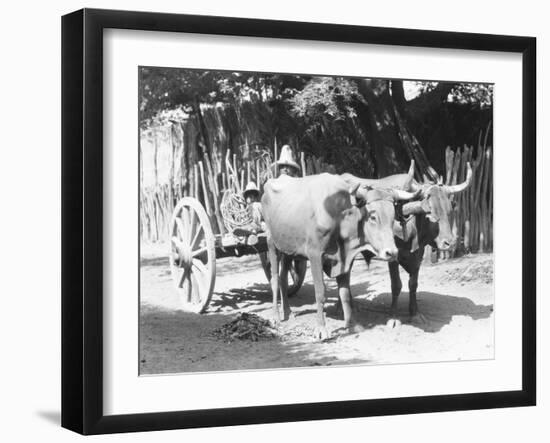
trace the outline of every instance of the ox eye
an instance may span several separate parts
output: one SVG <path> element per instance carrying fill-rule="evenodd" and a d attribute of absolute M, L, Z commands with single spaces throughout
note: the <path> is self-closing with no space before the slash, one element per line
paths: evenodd
<path fill-rule="evenodd" d="M 371 213 L 369 216 L 369 221 L 374 222 L 376 222 L 377 218 L 375 213 Z"/>

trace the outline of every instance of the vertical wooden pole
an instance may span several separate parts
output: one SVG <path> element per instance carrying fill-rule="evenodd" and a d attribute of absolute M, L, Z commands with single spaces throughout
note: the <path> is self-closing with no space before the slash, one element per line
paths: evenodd
<path fill-rule="evenodd" d="M 464 231 L 464 243 L 465 251 L 466 253 L 470 253 L 470 220 L 466 220 L 465 222 Z"/>
<path fill-rule="evenodd" d="M 278 151 L 277 140 L 275 136 L 274 143 L 274 166 L 275 172 L 274 170 L 275 177 L 278 177 L 278 166 L 276 162 L 278 161 Z"/>
<path fill-rule="evenodd" d="M 195 195 L 194 195 L 197 200 L 201 200 L 199 198 L 199 180 L 198 167 L 196 163 L 193 165 L 194 173 L 194 189 Z"/>
<path fill-rule="evenodd" d="M 491 168 L 490 166 L 492 163 L 491 149 L 487 148 L 484 152 L 485 160 L 483 172 L 483 182 L 481 188 L 481 199 L 480 197 L 481 205 L 481 230 L 483 237 L 480 236 L 481 241 L 480 248 L 481 252 L 485 252 L 487 250 L 488 232 L 489 225 L 488 212 L 488 198 L 487 189 L 489 185 L 489 177 Z"/>
<path fill-rule="evenodd" d="M 171 152 L 169 174 L 169 178 L 168 199 L 169 203 L 168 207 L 170 215 L 172 213 L 174 206 L 174 197 L 175 193 L 174 190 L 175 186 L 174 184 L 175 162 L 175 149 L 173 133 L 173 125 L 170 125 L 170 138 Z"/>
<path fill-rule="evenodd" d="M 206 171 L 207 171 L 209 179 L 210 186 L 212 187 L 212 192 L 216 194 L 214 195 L 219 195 L 219 190 L 216 178 L 214 173 L 213 168 L 208 158 L 205 158 Z"/>
<path fill-rule="evenodd" d="M 199 166 L 201 178 L 202 189 L 204 197 L 204 205 L 207 213 L 210 217 L 212 215 L 212 211 L 210 203 L 210 200 L 207 187 L 206 185 L 205 178 L 203 163 L 202 161 L 199 161 Z"/>
<path fill-rule="evenodd" d="M 451 174 L 453 167 L 454 154 L 450 147 L 451 146 L 447 146 L 445 152 L 446 179 L 444 183 L 449 184 L 450 184 L 451 180 Z"/>
<path fill-rule="evenodd" d="M 157 132 L 153 132 L 154 136 L 153 138 L 154 142 L 154 160 L 153 158 L 154 166 L 154 182 L 156 188 L 158 184 L 158 170 L 157 165 L 158 159 L 157 161 L 158 147 L 156 133 Z"/>
<path fill-rule="evenodd" d="M 306 173 L 305 156 L 304 152 L 302 151 L 301 150 L 300 156 L 301 160 L 302 175 L 304 178 L 307 174 Z"/>
<path fill-rule="evenodd" d="M 237 187 L 238 189 L 239 180 L 239 176 L 237 170 L 237 154 L 233 154 L 233 171 L 235 174 L 237 183 Z"/>
<path fill-rule="evenodd" d="M 208 183 L 211 191 L 213 195 L 213 206 L 214 212 L 216 219 L 218 225 L 219 233 L 223 235 L 225 231 L 224 226 L 223 220 L 221 216 L 221 212 L 219 206 L 219 191 L 215 177 L 209 160 L 205 158 L 207 173 Z"/>

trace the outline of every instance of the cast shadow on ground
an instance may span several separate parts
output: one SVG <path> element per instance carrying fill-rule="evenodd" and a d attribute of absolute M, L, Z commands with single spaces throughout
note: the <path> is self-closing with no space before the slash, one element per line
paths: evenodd
<path fill-rule="evenodd" d="M 417 294 L 418 309 L 421 316 L 411 319 L 408 313 L 408 292 L 403 291 L 399 297 L 397 317 L 402 323 L 410 324 L 426 332 L 438 332 L 442 327 L 451 323 L 453 316 L 467 316 L 475 320 L 489 318 L 493 310 L 493 305 L 478 305 L 468 298 L 420 290 Z M 380 325 L 385 325 L 392 316 L 390 311 L 391 301 L 391 293 L 384 293 L 372 298 L 373 291 L 367 282 L 352 286 L 351 290 L 352 294 L 361 294 L 354 298 L 354 309 L 356 322 L 365 328 L 370 328 Z M 210 311 L 217 312 L 223 307 L 228 306 L 236 310 L 245 309 L 251 312 L 263 311 L 271 305 L 272 299 L 269 285 L 256 283 L 245 288 L 235 288 L 226 292 L 216 293 L 211 302 Z M 290 305 L 296 317 L 315 312 L 314 308 L 299 309 L 304 305 L 315 305 L 315 296 L 313 284 L 304 284 L 297 294 L 290 298 Z M 325 311 L 329 318 L 342 319 L 341 311 L 337 310 L 338 292 L 337 288 L 332 285 L 327 285 Z"/>
<path fill-rule="evenodd" d="M 216 266 L 216 273 L 219 278 L 227 275 L 231 275 L 262 269 L 261 261 L 256 253 L 239 257 L 228 257 L 217 259 Z"/>
<path fill-rule="evenodd" d="M 266 283 L 255 283 L 244 288 L 233 288 L 223 292 L 214 292 L 213 296 L 209 305 L 209 312 L 217 312 L 222 308 L 229 307 L 238 310 L 245 309 L 250 312 L 255 312 L 264 310 L 270 307 L 272 303 L 272 298 L 270 285 Z M 300 289 L 296 295 L 290 297 L 290 306 L 297 308 L 307 304 L 311 304 L 314 300 L 314 290 L 313 285 L 309 283 L 305 283 Z M 256 307 L 256 309 L 247 309 L 252 307 Z"/>
<path fill-rule="evenodd" d="M 489 318 L 493 311 L 493 305 L 478 305 L 466 297 L 461 297 L 426 291 L 419 291 L 417 295 L 418 311 L 421 316 L 411 319 L 408 312 L 409 292 L 402 292 L 399 298 L 396 318 L 403 323 L 408 323 L 426 332 L 438 332 L 446 325 L 451 323 L 453 316 L 467 316 L 473 320 L 477 320 Z M 358 313 L 358 319 L 366 317 L 368 322 L 373 325 L 384 324 L 391 318 L 395 318 L 390 312 L 392 293 L 383 293 L 370 300 L 356 300 L 355 306 Z"/>
<path fill-rule="evenodd" d="M 168 256 L 164 257 L 141 257 L 140 260 L 140 267 L 159 267 L 157 266 L 169 267 L 169 261 Z"/>
<path fill-rule="evenodd" d="M 397 317 L 392 316 L 390 309 L 391 305 L 391 293 L 382 293 L 372 298 L 374 292 L 370 287 L 369 281 L 350 286 L 352 295 L 358 295 L 353 298 L 355 321 L 365 328 L 371 328 L 380 325 L 384 325 L 392 318 L 396 318 L 405 324 L 410 324 L 426 332 L 438 332 L 442 327 L 451 323 L 453 316 L 467 316 L 475 320 L 489 318 L 493 310 L 493 305 L 478 305 L 468 298 L 455 296 L 439 293 L 424 291 L 417 292 L 418 312 L 422 315 L 412 319 L 408 313 L 409 293 L 404 290 L 399 296 Z M 325 310 L 327 316 L 338 319 L 342 318 L 341 311 L 337 309 L 338 289 L 333 286 L 327 289 L 327 302 Z"/>
<path fill-rule="evenodd" d="M 367 363 L 368 361 L 356 357 L 342 358 L 337 352 L 322 345 L 309 340 L 309 336 L 303 336 L 309 341 L 298 343 L 293 343 L 277 338 L 253 342 L 248 340 L 236 340 L 229 342 L 216 338 L 213 331 L 230 321 L 237 312 L 203 315 L 147 307 L 140 316 L 140 375 L 216 371 L 328 366 L 337 365 Z"/>

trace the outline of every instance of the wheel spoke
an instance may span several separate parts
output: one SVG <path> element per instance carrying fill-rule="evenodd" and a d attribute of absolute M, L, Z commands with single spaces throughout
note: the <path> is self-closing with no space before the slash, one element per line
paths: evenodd
<path fill-rule="evenodd" d="M 182 274 L 180 277 L 178 284 L 178 288 L 182 288 L 183 286 L 183 284 L 186 278 L 188 278 L 189 270 L 189 268 L 185 268 L 184 270 L 183 268 Z"/>
<path fill-rule="evenodd" d="M 296 267 L 296 263 L 294 262 L 293 262 L 290 267 L 290 274 L 294 285 L 298 281 L 299 277 L 298 275 L 298 271 Z"/>
<path fill-rule="evenodd" d="M 170 263 L 173 281 L 180 298 L 184 310 L 190 312 L 203 312 L 211 297 L 215 278 L 215 256 L 212 256 L 215 238 L 212 231 L 211 222 L 202 205 L 195 198 L 185 197 L 179 201 L 173 214 L 170 240 Z"/>
<path fill-rule="evenodd" d="M 181 243 L 185 238 L 184 236 L 185 234 L 185 230 L 183 222 L 181 218 L 180 217 L 176 217 L 175 221 L 176 221 L 178 235 L 178 239 L 180 240 Z"/>
<path fill-rule="evenodd" d="M 207 247 L 205 246 L 204 246 L 192 252 L 192 257 L 196 257 L 202 254 L 207 251 Z"/>
<path fill-rule="evenodd" d="M 197 259 L 193 259 L 193 270 L 192 268 L 193 276 L 197 283 L 197 289 L 199 292 L 199 298 L 201 298 L 206 290 L 205 283 L 205 278 L 207 278 L 207 269 L 205 265 L 201 261 Z"/>
<path fill-rule="evenodd" d="M 180 248 L 181 250 L 182 245 L 182 242 L 176 237 L 174 235 L 171 239 L 173 245 L 176 249 L 178 252 Z"/>
<path fill-rule="evenodd" d="M 193 288 L 193 289 L 190 294 L 190 302 L 197 304 L 200 303 L 201 299 L 201 290 L 203 290 L 202 286 L 199 283 L 199 281 L 197 277 L 194 273 L 190 273 L 190 281 L 194 281 Z"/>
<path fill-rule="evenodd" d="M 186 299 L 187 303 L 191 303 L 192 302 L 192 298 L 193 286 L 191 278 L 192 276 L 191 272 L 188 272 L 187 279 L 187 284 Z"/>
<path fill-rule="evenodd" d="M 188 212 L 184 207 L 181 212 L 180 218 L 183 229 L 182 232 L 182 241 L 186 242 L 187 243 L 189 239 L 188 240 L 189 234 Z"/>
<path fill-rule="evenodd" d="M 192 242 L 191 240 L 190 247 L 193 248 L 194 248 L 197 240 L 199 236 L 199 234 L 203 231 L 203 227 L 199 225 L 199 226 L 194 236 Z"/>
<path fill-rule="evenodd" d="M 193 237 L 193 232 L 195 228 L 193 224 L 193 221 L 195 217 L 195 212 L 193 209 L 189 209 L 187 213 L 187 241 L 190 242 Z"/>
<path fill-rule="evenodd" d="M 197 216 L 195 211 L 191 210 L 189 216 L 190 214 L 189 221 L 189 233 L 188 240 L 194 239 L 196 234 L 195 232 L 196 226 L 196 220 Z M 193 248 L 193 242 L 190 242 L 190 247 Z"/>

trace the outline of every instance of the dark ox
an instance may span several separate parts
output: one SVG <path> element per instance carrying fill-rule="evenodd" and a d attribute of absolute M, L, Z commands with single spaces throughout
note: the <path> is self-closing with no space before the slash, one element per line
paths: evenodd
<path fill-rule="evenodd" d="M 395 222 L 394 227 L 395 242 L 398 248 L 398 260 L 388 264 L 391 281 L 392 301 L 391 309 L 393 318 L 387 323 L 393 327 L 399 323 L 396 319 L 398 298 L 402 288 L 402 284 L 399 272 L 399 265 L 401 265 L 409 275 L 409 313 L 414 319 L 417 315 L 418 311 L 416 295 L 417 291 L 419 270 L 422 262 L 425 248 L 428 245 L 441 251 L 452 250 L 456 245 L 456 237 L 452 230 L 450 219 L 452 208 L 451 199 L 452 195 L 463 191 L 471 184 L 472 170 L 468 162 L 466 180 L 460 184 L 450 186 L 443 184 L 440 177 L 436 183 L 423 178 L 425 183 L 411 182 L 408 190 L 420 192 L 421 201 L 408 203 L 403 206 L 404 218 Z M 402 174 L 386 177 L 386 180 L 392 182 L 398 187 L 406 181 Z M 370 258 L 369 254 L 364 254 L 366 260 Z"/>
<path fill-rule="evenodd" d="M 349 275 L 352 262 L 357 253 L 367 250 L 385 260 L 394 260 L 398 254 L 392 230 L 395 216 L 394 201 L 413 198 L 415 194 L 400 190 L 381 190 L 358 184 L 352 186 L 339 176 L 327 173 L 299 178 L 285 176 L 270 180 L 265 184 L 262 205 L 266 227 L 269 256 L 272 272 L 271 284 L 273 297 L 273 315 L 276 322 L 280 321 L 278 298 L 279 292 L 285 321 L 291 313 L 287 296 L 287 273 L 291 259 L 300 258 L 310 260 L 317 307 L 317 323 L 315 331 L 316 338 L 325 339 L 330 336 L 326 328 L 324 313 L 325 291 L 323 272 L 337 280 L 339 296 L 343 307 L 346 328 L 350 328 L 354 322 L 352 313 Z M 279 273 L 279 261 L 282 267 Z"/>

